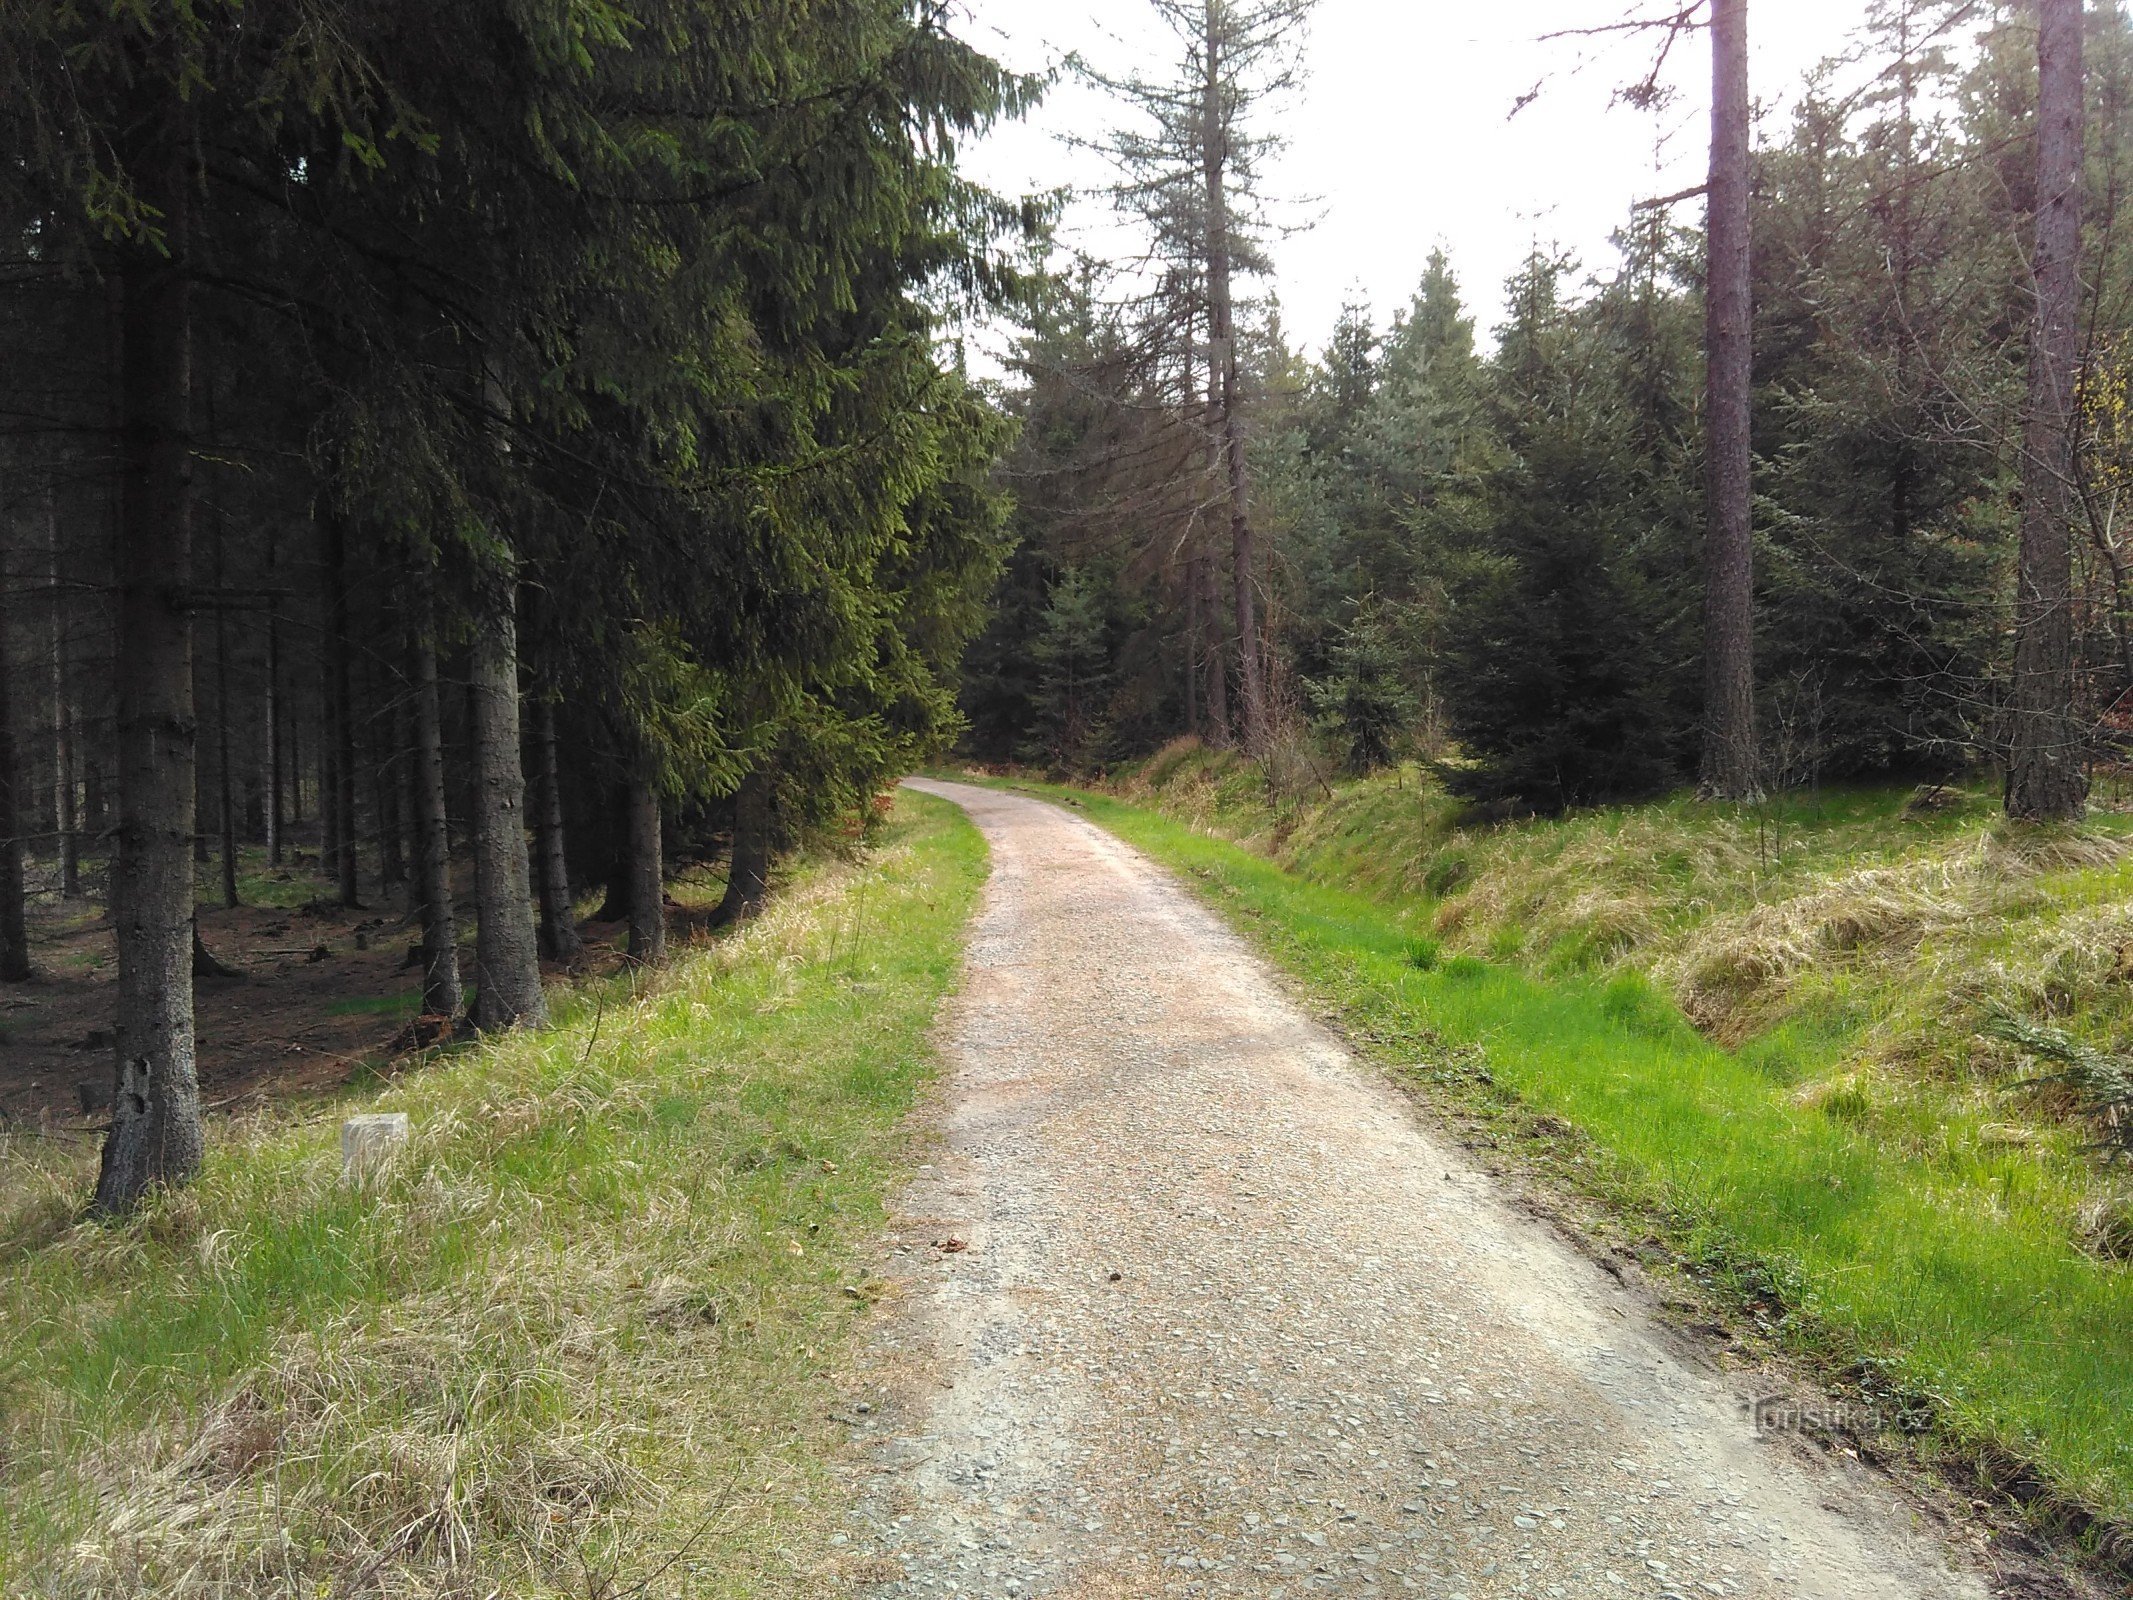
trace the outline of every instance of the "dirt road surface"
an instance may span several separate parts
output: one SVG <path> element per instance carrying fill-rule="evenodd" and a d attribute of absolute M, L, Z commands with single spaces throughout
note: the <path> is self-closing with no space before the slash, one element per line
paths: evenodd
<path fill-rule="evenodd" d="M 994 873 L 973 932 L 965 990 L 946 1021 L 941 1149 L 902 1197 L 891 1272 L 906 1281 L 872 1355 L 890 1401 L 852 1419 L 870 1448 L 850 1545 L 888 1595 L 1218 1596 L 1740 1596 L 1859 1600 L 1984 1596 L 1992 1590 L 1942 1529 L 1875 1475 L 1788 1436 L 1756 1437 L 1745 1387 L 1654 1324 L 1643 1301 L 1532 1218 L 1296 1006 L 1248 947 L 1155 866 L 1088 823 L 1048 804 L 970 786 L 915 783 L 966 808 L 990 840 Z"/>

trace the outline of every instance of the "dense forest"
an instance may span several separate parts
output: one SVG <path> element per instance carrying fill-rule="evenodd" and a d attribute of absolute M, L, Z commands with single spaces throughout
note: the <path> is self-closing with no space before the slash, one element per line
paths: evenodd
<path fill-rule="evenodd" d="M 1710 198 L 1717 223 L 1729 161 L 1743 165 L 1745 241 L 1697 227 L 1695 194 L 1640 205 L 1621 225 L 1612 262 L 1583 263 L 1542 244 L 1504 289 L 1505 315 L 1484 340 L 1453 260 L 1439 252 L 1390 325 L 1354 304 L 1321 354 L 1294 348 L 1272 289 L 1243 309 L 1232 403 L 1209 383 L 1210 283 L 1204 194 L 1148 181 L 1151 164 L 1197 173 L 1209 141 L 1252 173 L 1278 119 L 1261 109 L 1278 69 L 1216 65 L 1224 116 L 1126 136 L 1120 203 L 1145 210 L 1164 281 L 1062 273 L 1016 354 L 1015 557 L 965 695 L 985 755 L 1093 770 L 1187 734 L 1242 747 L 1298 783 L 1418 757 L 1472 798 L 1544 810 L 1655 794 L 1689 781 L 1727 798 L 1881 774 L 1929 779 L 2012 760 L 2037 727 L 2063 774 L 2041 803 L 2009 792 L 2021 814 L 2073 815 L 2087 773 L 2117 759 L 2133 668 L 2125 530 L 2133 271 L 2120 218 L 2133 168 L 2133 33 L 2120 9 L 2045 5 L 2047 88 L 2085 117 L 2039 118 L 2040 8 L 1884 0 L 1749 145 L 1714 137 Z M 1730 495 L 1753 520 L 1749 774 L 1714 783 L 1713 564 Z M 1753 315 L 1740 484 L 1722 484 L 1721 310 L 1705 290 L 1735 245 Z M 1221 441 L 1243 434 L 1254 540 L 1234 542 Z M 1274 219 L 1265 205 L 1238 214 L 1237 259 L 1263 268 Z M 1180 85 L 1208 72 L 1205 40 L 1181 29 Z M 2039 667 L 2016 643 L 2058 630 L 2058 664 Z M 2057 581 L 2033 558 L 2054 527 L 2065 533 Z M 1128 108 L 1156 129 L 1175 103 L 1151 94 Z M 2071 222 L 2079 248 L 2055 269 L 2053 237 Z M 2050 384 L 2078 366 L 2078 381 L 2055 413 Z M 2053 161 L 2080 178 L 2054 190 Z"/>
<path fill-rule="evenodd" d="M 1849 38 L 1766 0 L 1565 0 L 1488 15 L 1366 0 L 814 0 L 0 0 L 0 1594 L 83 1600 L 365 1596 L 811 1600 L 824 1595 L 2127 1595 L 2133 1565 L 2133 225 L 2133 13 L 2119 0 L 1860 0 Z M 1421 111 L 1528 113 L 1586 71 L 1655 161 L 1596 179 L 1604 253 L 1526 237 L 1563 173 L 1516 170 L 1519 136 L 1425 149 Z M 1339 128 L 1343 202 L 1398 272 L 1304 333 L 1307 129 Z M 1824 62 L 1799 82 L 1760 82 L 1751 25 Z M 1312 90 L 1313 59 L 1351 85 L 1397 77 L 1404 99 Z M 1459 160 L 1488 187 L 1416 181 Z"/>
<path fill-rule="evenodd" d="M 0 17 L 0 209 L 13 244 L 0 277 L 0 592 L 8 666 L 0 720 L 0 974 L 31 974 L 28 904 L 105 903 L 116 947 L 114 1075 L 99 1205 L 114 1212 L 201 1159 L 192 982 L 223 971 L 195 902 L 239 903 L 246 862 L 310 857 L 343 907 L 390 904 L 417 926 L 429 1034 L 542 1022 L 542 966 L 577 962 L 583 897 L 625 922 L 632 962 L 664 960 L 673 861 L 721 863 L 724 924 L 761 905 L 776 852 L 830 823 L 862 827 L 884 785 L 962 737 L 973 754 L 1087 772 L 1185 736 L 1239 749 L 1287 788 L 1418 758 L 1473 801 L 1546 812 L 1695 785 L 1720 802 L 1847 778 L 2000 769 L 2011 815 L 2070 820 L 2133 723 L 2133 605 L 2120 505 L 2133 469 L 2133 263 L 2117 224 L 2133 169 L 2133 26 L 2119 9 L 1881 0 L 1841 55 L 1755 128 L 1742 0 L 1612 24 L 1658 55 L 1707 37 L 1713 81 L 1709 183 L 1635 208 L 1601 268 L 1536 244 L 1486 340 L 1445 252 L 1388 327 L 1356 304 L 1315 356 L 1291 342 L 1271 282 L 1281 108 L 1303 80 L 1311 0 L 1152 0 L 1176 48 L 1169 62 L 1093 81 L 1113 97 L 1111 202 L 1144 247 L 1126 264 L 1073 258 L 1050 239 L 1053 202 L 1001 198 L 958 173 L 957 146 L 1042 92 L 961 41 L 938 8 L 875 0 L 721 6 L 509 0 L 437 11 L 315 0 L 263 14 L 224 2 L 176 8 L 16 4 Z M 972 379 L 958 339 L 972 318 L 1017 330 L 1006 377 Z M 1620 94 L 1645 109 L 1666 99 L 1657 73 Z"/>
<path fill-rule="evenodd" d="M 952 670 L 1006 551 L 1005 501 L 989 476 L 1007 425 L 935 349 L 941 318 L 1009 304 L 1021 291 L 1011 259 L 1039 218 L 958 178 L 954 149 L 1031 90 L 948 34 L 932 11 L 886 0 L 758 5 L 554 3 L 79 6 L 35 0 L 0 11 L 0 215 L 10 243 L 0 281 L 0 572 L 8 651 L 0 756 L 0 974 L 26 977 L 25 860 L 40 893 L 108 898 L 117 934 L 116 1090 L 98 1204 L 115 1210 L 201 1159 L 191 983 L 219 963 L 195 931 L 195 865 L 235 904 L 242 851 L 316 853 L 346 906 L 397 896 L 420 914 L 426 1014 L 488 1031 L 543 1020 L 540 960 L 574 956 L 577 895 L 603 885 L 641 964 L 663 959 L 662 854 L 731 851 L 724 920 L 761 902 L 770 855 L 815 823 L 851 812 L 955 729 Z M 469 864 L 475 943 L 462 969 L 454 864 Z"/>

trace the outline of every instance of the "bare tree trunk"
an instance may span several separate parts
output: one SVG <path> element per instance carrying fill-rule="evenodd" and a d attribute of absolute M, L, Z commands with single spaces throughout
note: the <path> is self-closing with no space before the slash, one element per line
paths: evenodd
<path fill-rule="evenodd" d="M 12 670 L 13 638 L 8 616 L 8 521 L 0 515 L 0 981 L 24 981 L 31 975 L 27 930 L 25 864 L 21 822 L 27 808 L 14 715 L 16 673 Z"/>
<path fill-rule="evenodd" d="M 230 735 L 230 693 L 227 612 L 218 595 L 214 629 L 217 726 L 218 810 L 221 889 L 225 908 L 235 909 L 240 903 L 237 881 L 235 812 L 233 798 Z M 219 592 L 225 579 L 224 552 L 224 530 L 220 521 L 216 521 L 213 554 L 213 578 Z"/>
<path fill-rule="evenodd" d="M 319 702 L 313 766 L 313 778 L 321 842 L 319 864 L 321 875 L 336 876 L 340 852 L 339 786 L 334 757 L 339 742 L 333 728 L 334 712 L 329 624 L 321 630 L 318 688 Z"/>
<path fill-rule="evenodd" d="M 474 839 L 478 912 L 474 1025 L 484 1032 L 547 1024 L 548 1014 L 541 983 L 538 940 L 532 903 L 521 745 L 514 579 L 506 574 L 489 576 L 480 587 L 471 664 L 476 792 Z"/>
<path fill-rule="evenodd" d="M 633 963 L 645 966 L 663 966 L 667 955 L 667 934 L 663 878 L 662 814 L 660 794 L 645 762 L 640 761 L 630 783 L 628 805 L 630 840 L 628 927 L 628 954 Z"/>
<path fill-rule="evenodd" d="M 202 1163 L 204 1135 L 196 1066 L 192 978 L 195 721 L 190 610 L 193 535 L 192 348 L 189 284 L 191 139 L 180 129 L 164 128 L 142 170 L 146 197 L 162 214 L 169 256 L 133 248 L 121 266 L 124 481 L 117 558 L 120 609 L 115 670 L 120 774 L 118 853 L 112 893 L 117 950 L 116 1078 L 111 1127 L 104 1146 L 94 1205 L 105 1215 L 129 1210 L 152 1186 L 185 1182 Z"/>
<path fill-rule="evenodd" d="M 2005 808 L 2009 816 L 2033 820 L 2077 820 L 2085 811 L 2087 785 L 2082 734 L 2075 715 L 2070 515 L 2076 468 L 2073 402 L 2080 353 L 2079 280 L 2084 89 L 2082 0 L 2039 0 L 2038 180 L 2035 251 L 2036 311 L 2032 329 L 2021 490 L 2020 548 L 2014 614 L 2016 637 Z"/>
<path fill-rule="evenodd" d="M 204 818 L 212 817 L 213 809 L 206 789 L 213 765 L 201 763 L 197 751 L 200 735 L 196 725 L 196 751 L 194 813 L 196 821 L 196 830 L 193 840 L 193 857 L 196 866 L 205 867 L 212 859 L 207 833 L 198 826 Z M 200 700 L 199 686 L 196 682 L 194 698 L 197 719 Z"/>
<path fill-rule="evenodd" d="M 1761 799 L 1755 704 L 1751 458 L 1752 313 L 1749 170 L 1750 120 L 1746 0 L 1712 0 L 1713 98 L 1707 234 L 1707 513 L 1704 570 L 1705 705 L 1701 789 L 1706 798 L 1743 804 Z"/>
<path fill-rule="evenodd" d="M 1224 108 L 1223 11 L 1221 0 L 1206 0 L 1205 61 L 1202 150 L 1206 193 L 1207 259 L 1211 356 L 1218 381 L 1218 421 L 1226 471 L 1234 563 L 1233 586 L 1239 654 L 1243 745 L 1250 754 L 1263 754 L 1267 744 L 1267 707 L 1254 586 L 1254 538 L 1250 518 L 1249 481 L 1239 409 L 1238 356 L 1234 332 L 1233 269 L 1227 198 L 1229 152 Z"/>
<path fill-rule="evenodd" d="M 265 795 L 263 808 L 264 840 L 269 865 L 278 866 L 282 863 L 284 806 L 281 769 L 279 680 L 280 674 L 280 654 L 278 600 L 270 600 L 266 620 L 262 738 L 262 771 Z M 268 532 L 267 568 L 271 584 L 277 566 L 278 538 L 271 525 Z"/>
<path fill-rule="evenodd" d="M 1204 703 L 1202 688 L 1205 648 L 1204 636 L 1202 555 L 1198 517 L 1188 525 L 1182 574 L 1185 608 L 1185 664 L 1183 688 L 1186 732 L 1194 739 L 1203 739 Z M 1190 323 L 1180 365 L 1178 402 L 1181 414 L 1190 415 L 1198 403 L 1198 360 L 1191 341 Z M 1207 481 L 1212 482 L 1212 436 L 1203 428 Z"/>
<path fill-rule="evenodd" d="M 63 598 L 57 490 L 48 487 L 46 537 L 48 566 L 49 642 L 53 708 L 54 776 L 53 823 L 58 842 L 59 890 L 62 900 L 73 900 L 80 895 L 79 860 L 79 808 L 74 715 L 67 663 L 68 649 L 67 616 Z"/>
<path fill-rule="evenodd" d="M 1186 729 L 1189 736 L 1198 739 L 1202 735 L 1200 688 L 1202 645 L 1201 635 L 1199 558 L 1196 549 L 1187 558 L 1184 576 L 1186 610 L 1184 652 L 1185 669 L 1183 685 Z"/>
<path fill-rule="evenodd" d="M 558 743 L 553 704 L 541 696 L 531 702 L 535 764 L 535 862 L 540 911 L 540 946 L 547 959 L 575 964 L 585 952 L 577 928 L 568 867 L 567 844 L 560 783 Z"/>
<path fill-rule="evenodd" d="M 736 793 L 735 823 L 727 892 L 713 916 L 714 925 L 722 926 L 758 915 L 766 899 L 771 850 L 770 833 L 772 818 L 773 780 L 767 765 L 747 774 Z M 633 866 L 633 883 L 642 873 L 642 868 Z"/>
<path fill-rule="evenodd" d="M 1226 748 L 1232 741 L 1232 723 L 1229 709 L 1226 652 L 1219 597 L 1219 583 L 1215 562 L 1203 549 L 1196 557 L 1196 568 L 1202 588 L 1202 609 L 1206 638 L 1201 670 L 1205 673 L 1205 701 L 1207 709 L 1208 742 L 1218 748 Z"/>
<path fill-rule="evenodd" d="M 434 638 L 426 622 L 414 644 L 415 778 L 415 830 L 418 852 L 418 889 L 422 912 L 424 972 L 423 1013 L 455 1019 L 464 1005 L 458 961 L 458 938 L 451 875 L 441 710 Z"/>
<path fill-rule="evenodd" d="M 304 779 L 301 717 L 299 708 L 292 698 L 284 714 L 283 733 L 287 749 L 287 779 L 288 821 L 291 829 L 299 827 L 304 823 Z"/>
<path fill-rule="evenodd" d="M 333 864 L 341 906 L 359 907 L 356 749 L 350 649 L 345 527 L 337 515 L 326 518 L 326 580 L 329 609 L 328 637 L 325 642 L 329 655 L 328 685 L 332 698 L 336 833 L 337 850 Z"/>
<path fill-rule="evenodd" d="M 379 692 L 380 675 L 373 656 L 367 655 L 364 673 L 365 700 L 369 707 L 367 748 L 372 786 L 381 889 L 386 892 L 407 882 L 403 829 L 399 805 L 399 769 L 404 756 L 396 737 L 399 725 L 393 697 Z"/>

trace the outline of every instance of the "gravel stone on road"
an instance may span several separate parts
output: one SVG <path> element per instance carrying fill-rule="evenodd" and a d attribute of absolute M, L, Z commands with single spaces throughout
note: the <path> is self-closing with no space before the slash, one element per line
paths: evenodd
<path fill-rule="evenodd" d="M 1877 1475 L 1786 1438 L 1756 1438 L 1742 1384 L 1666 1334 L 1641 1298 L 1512 1205 L 1497 1185 L 1297 1006 L 1246 944 L 1159 869 L 1085 820 L 1033 799 L 953 783 L 912 783 L 965 808 L 989 839 L 993 873 L 971 936 L 965 987 L 943 1022 L 940 1150 L 898 1200 L 888 1277 L 902 1282 L 868 1356 L 890 1400 L 851 1422 L 866 1442 L 850 1542 L 885 1596 L 1428 1596 L 1981 1600 L 1990 1590 L 1947 1532 Z"/>

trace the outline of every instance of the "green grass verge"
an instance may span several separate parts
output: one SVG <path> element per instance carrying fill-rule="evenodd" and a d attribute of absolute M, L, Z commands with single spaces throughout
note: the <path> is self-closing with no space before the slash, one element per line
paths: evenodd
<path fill-rule="evenodd" d="M 1547 978 L 1642 973 L 1668 992 L 1705 1034 L 1734 1046 L 1784 1031 L 1763 1058 L 1804 1087 L 1869 1090 L 1868 1117 L 1893 1104 L 1888 1136 L 1899 1137 L 1914 1094 L 1933 1108 L 1963 1097 L 2049 1137 L 2064 1106 L 2003 1093 L 2029 1066 L 1978 1028 L 1995 1007 L 2053 1023 L 2103 1050 L 2133 1054 L 2133 815 L 2100 811 L 2079 830 L 2006 824 L 1989 785 L 1845 787 L 1781 795 L 1750 809 L 1704 805 L 1690 795 L 1550 817 L 1481 821 L 1425 773 L 1410 767 L 1278 798 L 1257 765 L 1186 742 L 1173 745 L 1126 774 L 1110 792 L 1244 845 L 1314 881 L 1359 892 L 1399 911 L 1449 952 L 1472 954 Z"/>
<path fill-rule="evenodd" d="M 904 1153 L 900 1123 L 928 1071 L 927 1031 L 959 968 L 962 930 L 986 869 L 983 841 L 952 807 L 910 796 L 868 865 L 811 867 L 763 920 L 714 945 L 688 951 L 642 995 L 623 980 L 557 998 L 557 1026 L 436 1058 L 372 1093 L 221 1129 L 202 1179 L 117 1228 L 76 1223 L 88 1161 L 32 1139 L 0 1140 L 0 1592 L 99 1597 L 349 1593 L 815 1595 L 827 1586 L 835 1364 L 866 1301 L 856 1278 Z M 382 1182 L 353 1191 L 339 1179 L 338 1117 L 368 1108 L 410 1111 L 416 1139 Z"/>
<path fill-rule="evenodd" d="M 2094 1512 L 2123 1522 L 2133 1507 L 2133 1271 L 2077 1250 L 2067 1224 L 2083 1175 L 2062 1149 L 2006 1148 L 1985 1136 L 1980 1113 L 1951 1113 L 1892 1141 L 1861 1125 L 1841 1095 L 1805 1105 L 1750 1052 L 1732 1053 L 1705 1040 L 1656 986 L 1633 974 L 1548 981 L 1471 954 L 1447 955 L 1404 908 L 1302 878 L 1240 846 L 1103 795 L 1023 783 L 1015 787 L 1072 802 L 1084 815 L 1186 877 L 1340 1016 L 1350 1034 L 1393 1067 L 1485 1102 L 1505 1098 L 1577 1130 L 1574 1182 L 1620 1209 L 1648 1220 L 1694 1263 L 1779 1310 L 1774 1332 L 1827 1358 L 1884 1362 L 1906 1390 L 1931 1397 L 1935 1422 L 1949 1448 L 1995 1444 L 2042 1468 L 2055 1487 Z"/>

